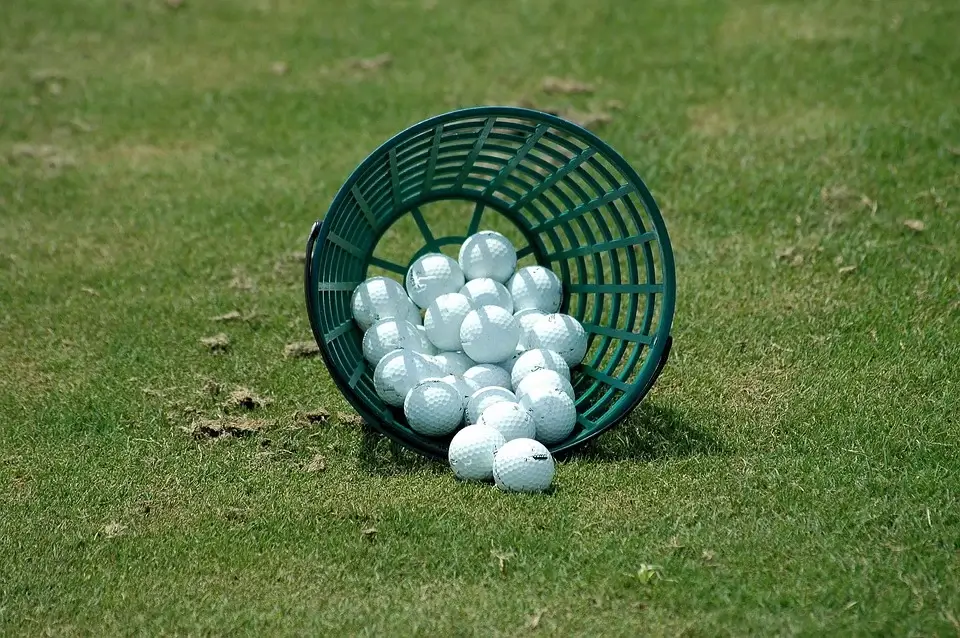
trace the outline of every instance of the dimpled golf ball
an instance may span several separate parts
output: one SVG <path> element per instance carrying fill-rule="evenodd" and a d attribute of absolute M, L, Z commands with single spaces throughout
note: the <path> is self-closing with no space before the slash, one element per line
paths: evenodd
<path fill-rule="evenodd" d="M 402 405 L 408 424 L 414 431 L 427 436 L 441 436 L 453 432 L 461 423 L 463 416 L 463 402 L 460 392 L 451 384 L 439 378 L 428 378 L 415 385 L 407 394 Z"/>
<path fill-rule="evenodd" d="M 517 398 L 514 393 L 507 389 L 493 386 L 481 388 L 472 394 L 467 403 L 465 416 L 467 424 L 473 424 L 477 422 L 485 409 L 495 403 L 504 402 L 517 402 Z"/>
<path fill-rule="evenodd" d="M 514 272 L 517 262 L 516 250 L 510 240 L 501 234 L 494 231 L 482 231 L 467 238 L 462 245 L 459 254 L 459 264 L 464 274 L 467 279 L 490 278 L 502 283 L 507 281 Z"/>
<path fill-rule="evenodd" d="M 519 342 L 519 346 L 525 349 L 530 349 L 530 335 L 534 324 L 540 319 L 547 315 L 537 309 L 529 308 L 518 311 L 513 315 L 518 322 L 521 334 Z"/>
<path fill-rule="evenodd" d="M 511 277 L 506 286 L 513 299 L 514 310 L 536 309 L 546 313 L 555 313 L 560 307 L 562 299 L 562 288 L 560 280 L 553 272 L 542 266 L 529 266 L 520 269 Z"/>
<path fill-rule="evenodd" d="M 359 284 L 353 293 L 351 300 L 351 308 L 353 317 L 360 328 L 366 331 L 377 321 L 390 318 L 407 320 L 415 324 L 420 324 L 420 317 L 419 310 L 408 297 L 406 292 L 400 284 L 392 279 L 385 277 L 373 277 Z"/>
<path fill-rule="evenodd" d="M 513 300 L 504 285 L 490 278 L 481 278 L 468 281 L 459 292 L 468 299 L 475 309 L 486 305 L 494 305 L 499 306 L 513 313 Z"/>
<path fill-rule="evenodd" d="M 535 438 L 543 443 L 550 444 L 559 442 L 567 438 L 573 430 L 576 424 L 577 414 L 573 399 L 563 392 L 550 387 L 533 387 L 520 400 L 520 406 L 530 414 L 535 425 Z"/>
<path fill-rule="evenodd" d="M 477 391 L 477 388 L 472 384 L 464 380 L 463 378 L 452 375 L 447 375 L 441 379 L 452 385 L 457 389 L 460 395 L 462 404 L 465 409 L 471 396 Z"/>
<path fill-rule="evenodd" d="M 444 375 L 454 375 L 458 377 L 462 377 L 463 373 L 471 367 L 475 365 L 474 361 L 461 352 L 451 352 L 441 352 L 433 356 L 433 360 L 440 368 Z"/>
<path fill-rule="evenodd" d="M 531 337 L 531 345 L 536 348 L 551 350 L 561 355 L 568 366 L 572 367 L 581 363 L 587 351 L 587 335 L 579 321 L 570 315 L 555 313 L 548 315 L 537 322 L 533 327 Z"/>
<path fill-rule="evenodd" d="M 448 461 L 456 477 L 462 480 L 471 480 L 482 481 L 492 479 L 494 459 L 495 454 L 506 442 L 502 434 L 491 426 L 479 425 L 469 425 L 455 434 L 449 445 L 448 452 Z"/>
<path fill-rule="evenodd" d="M 414 385 L 425 378 L 439 376 L 441 372 L 438 366 L 433 362 L 431 357 L 414 351 L 397 349 L 386 354 L 376 366 L 373 377 L 375 390 L 382 400 L 389 405 L 397 407 L 403 405 L 405 396 Z"/>
<path fill-rule="evenodd" d="M 497 487 L 504 491 L 513 492 L 543 492 L 551 486 L 555 470 L 554 460 L 548 449 L 541 443 L 530 438 L 519 438 L 505 443 L 496 453 L 494 459 L 493 477 Z"/>
<path fill-rule="evenodd" d="M 408 270 L 406 276 L 406 289 L 411 300 L 419 307 L 425 309 L 438 297 L 443 294 L 456 292 L 464 285 L 465 281 L 462 271 L 456 261 L 440 253 L 429 253 L 418 258 Z"/>
<path fill-rule="evenodd" d="M 512 314 L 500 306 L 488 305 L 472 310 L 466 317 L 461 325 L 460 336 L 463 353 L 479 363 L 495 363 L 507 359 L 514 353 L 519 341 L 519 326 Z"/>
<path fill-rule="evenodd" d="M 424 348 L 417 326 L 407 320 L 384 319 L 375 323 L 365 332 L 362 342 L 363 357 L 375 367 L 388 352 L 397 349 L 406 349 L 418 352 L 423 352 Z"/>
<path fill-rule="evenodd" d="M 430 340 L 423 325 L 417 325 L 416 328 L 421 342 L 422 348 L 421 352 L 425 354 L 434 355 L 440 351 Z"/>
<path fill-rule="evenodd" d="M 510 375 L 507 371 L 495 364 L 477 364 L 466 371 L 463 375 L 463 379 L 477 389 L 489 387 L 501 387 L 508 390 L 512 389 Z"/>
<path fill-rule="evenodd" d="M 461 348 L 460 337 L 460 328 L 464 319 L 474 307 L 467 297 L 459 293 L 446 293 L 438 297 L 429 304 L 423 319 L 423 324 L 429 339 L 439 349 L 449 351 L 456 351 Z"/>
<path fill-rule="evenodd" d="M 512 373 L 513 367 L 525 351 L 525 350 L 522 346 L 518 344 L 517 348 L 511 356 L 503 361 L 499 362 L 496 364 L 505 369 L 508 373 Z"/>
<path fill-rule="evenodd" d="M 528 409 L 516 403 L 504 401 L 492 404 L 483 411 L 477 423 L 493 427 L 502 433 L 506 441 L 518 438 L 534 438 L 536 434 L 536 422 Z"/>
<path fill-rule="evenodd" d="M 511 383 L 514 388 L 518 386 L 526 376 L 539 370 L 553 370 L 569 381 L 570 377 L 569 367 L 563 357 L 557 352 L 538 348 L 524 352 L 516 361 L 511 371 Z"/>
<path fill-rule="evenodd" d="M 546 388 L 561 391 L 575 401 L 575 393 L 571 382 L 555 371 L 547 369 L 542 369 L 531 373 L 523 378 L 515 388 L 515 394 L 518 400 L 532 391 L 532 390 Z"/>

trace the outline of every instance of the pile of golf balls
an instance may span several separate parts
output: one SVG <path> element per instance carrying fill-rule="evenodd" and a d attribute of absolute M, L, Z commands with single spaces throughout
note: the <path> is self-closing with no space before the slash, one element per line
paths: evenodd
<path fill-rule="evenodd" d="M 403 410 L 409 427 L 421 435 L 435 437 L 452 436 L 447 457 L 456 477 L 465 480 L 492 481 L 504 491 L 533 492 L 547 490 L 554 476 L 554 461 L 546 446 L 562 442 L 574 431 L 577 415 L 570 370 L 581 363 L 587 351 L 587 335 L 581 323 L 572 316 L 558 313 L 562 299 L 561 280 L 544 266 L 517 267 L 517 253 L 509 239 L 494 231 L 482 231 L 465 239 L 457 260 L 437 252 L 420 256 L 406 272 L 404 285 L 386 277 L 373 277 L 360 284 L 353 293 L 351 307 L 354 319 L 363 332 L 363 357 L 374 367 L 374 389 L 385 403 Z"/>

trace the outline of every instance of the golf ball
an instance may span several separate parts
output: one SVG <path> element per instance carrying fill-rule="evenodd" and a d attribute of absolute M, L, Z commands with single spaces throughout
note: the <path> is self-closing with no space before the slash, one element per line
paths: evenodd
<path fill-rule="evenodd" d="M 510 374 L 496 364 L 478 364 L 468 369 L 463 375 L 464 380 L 478 390 L 483 388 L 495 386 L 504 388 L 510 391 L 511 387 Z"/>
<path fill-rule="evenodd" d="M 467 403 L 466 412 L 466 423 L 473 424 L 477 422 L 485 409 L 495 403 L 504 402 L 517 402 L 517 397 L 509 390 L 502 387 L 485 387 L 478 390 L 472 394 Z"/>
<path fill-rule="evenodd" d="M 441 436 L 453 432 L 461 423 L 463 416 L 463 402 L 460 392 L 451 384 L 439 378 L 428 378 L 415 385 L 407 394 L 403 403 L 404 414 L 410 427 L 415 431 L 426 436 Z"/>
<path fill-rule="evenodd" d="M 511 313 L 499 306 L 487 305 L 476 309 L 467 314 L 460 327 L 460 338 L 463 352 L 478 363 L 494 363 L 508 359 L 514 352 L 519 342 L 519 325 Z"/>
<path fill-rule="evenodd" d="M 557 443 L 567 438 L 575 428 L 577 415 L 573 399 L 563 392 L 550 387 L 533 387 L 520 400 L 520 407 L 528 411 L 535 425 L 535 436 L 531 437 L 548 444 Z"/>
<path fill-rule="evenodd" d="M 547 315 L 538 309 L 529 308 L 515 312 L 514 316 L 517 320 L 520 327 L 521 336 L 518 344 L 525 349 L 531 348 L 530 341 L 530 335 L 534 324 L 540 319 Z"/>
<path fill-rule="evenodd" d="M 406 349 L 418 352 L 423 352 L 424 348 L 417 326 L 407 320 L 383 319 L 375 323 L 365 332 L 362 342 L 363 357 L 375 367 L 388 352 L 397 349 Z"/>
<path fill-rule="evenodd" d="M 376 321 L 390 318 L 410 321 L 415 324 L 420 324 L 420 317 L 419 310 L 408 297 L 406 292 L 400 284 L 392 279 L 385 277 L 373 277 L 359 284 L 354 291 L 351 300 L 351 308 L 353 317 L 360 328 L 366 332 Z"/>
<path fill-rule="evenodd" d="M 511 277 L 506 286 L 513 299 L 514 310 L 536 309 L 546 313 L 555 313 L 560 307 L 562 299 L 562 287 L 559 278 L 550 270 L 542 266 L 529 266 L 520 269 Z"/>
<path fill-rule="evenodd" d="M 554 460 L 548 449 L 540 442 L 527 438 L 519 438 L 505 443 L 496 453 L 494 459 L 493 477 L 496 485 L 503 491 L 514 492 L 543 492 L 550 487 L 555 471 Z"/>
<path fill-rule="evenodd" d="M 513 367 L 525 351 L 526 350 L 519 345 L 511 356 L 503 361 L 499 362 L 496 364 L 505 369 L 508 373 L 512 373 Z"/>
<path fill-rule="evenodd" d="M 449 445 L 448 452 L 448 461 L 456 477 L 463 480 L 490 480 L 493 475 L 494 455 L 506 442 L 502 434 L 497 430 L 489 426 L 476 424 L 467 426 L 455 434 Z"/>
<path fill-rule="evenodd" d="M 440 368 L 444 375 L 453 375 L 460 377 L 471 367 L 475 365 L 474 361 L 461 352 L 451 352 L 447 351 L 432 356 L 433 360 Z"/>
<path fill-rule="evenodd" d="M 456 351 L 461 348 L 460 337 L 460 328 L 464 319 L 473 308 L 469 299 L 465 295 L 458 293 L 446 293 L 438 297 L 429 304 L 423 319 L 424 328 L 429 339 L 438 348 L 449 351 Z"/>
<path fill-rule="evenodd" d="M 511 371 L 511 384 L 515 389 L 526 376 L 539 370 L 553 370 L 569 381 L 570 377 L 569 367 L 563 357 L 557 352 L 538 348 L 522 353 L 515 363 Z"/>
<path fill-rule="evenodd" d="M 462 271 L 456 261 L 440 253 L 429 253 L 418 258 L 407 271 L 406 278 L 406 289 L 411 300 L 419 307 L 425 309 L 439 296 L 448 293 L 456 292 L 464 285 L 465 281 Z"/>
<path fill-rule="evenodd" d="M 499 306 L 512 313 L 513 309 L 513 300 L 504 285 L 490 278 L 481 278 L 468 281 L 459 292 L 468 299 L 475 309 L 486 305 L 494 305 Z"/>
<path fill-rule="evenodd" d="M 421 350 L 424 354 L 435 355 L 439 352 L 439 349 L 431 342 L 423 325 L 417 325 L 416 327 L 421 343 L 422 348 Z"/>
<path fill-rule="evenodd" d="M 405 396 L 414 385 L 426 377 L 440 376 L 441 372 L 438 366 L 433 362 L 431 357 L 414 351 L 397 349 L 390 352 L 384 356 L 376 366 L 373 377 L 375 391 L 382 400 L 389 405 L 397 407 L 403 405 Z"/>
<path fill-rule="evenodd" d="M 462 245 L 459 254 L 459 264 L 467 279 L 474 279 L 488 277 L 502 283 L 507 281 L 514 272 L 517 262 L 517 255 L 513 244 L 503 235 L 494 231 L 482 231 L 467 238 Z"/>
<path fill-rule="evenodd" d="M 526 395 L 531 391 L 535 389 L 545 388 L 552 389 L 562 392 L 575 401 L 575 392 L 570 381 L 554 370 L 546 369 L 542 369 L 531 373 L 523 378 L 515 388 L 515 395 L 519 399 Z"/>
<path fill-rule="evenodd" d="M 515 402 L 496 402 L 487 407 L 482 413 L 477 423 L 493 427 L 501 432 L 507 441 L 519 438 L 534 438 L 536 434 L 536 422 L 528 409 Z"/>
<path fill-rule="evenodd" d="M 531 334 L 531 347 L 555 351 L 561 355 L 570 368 L 580 364 L 586 353 L 588 345 L 586 331 L 580 322 L 570 315 L 554 313 L 539 320 L 533 327 Z"/>

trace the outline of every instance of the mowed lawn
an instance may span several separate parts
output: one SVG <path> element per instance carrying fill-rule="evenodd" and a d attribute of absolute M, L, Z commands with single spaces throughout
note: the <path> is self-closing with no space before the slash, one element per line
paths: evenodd
<path fill-rule="evenodd" d="M 369 635 L 955 635 L 960 629 L 960 6 L 948 0 L 804 1 L 295 0 L 11 0 L 0 11 L 0 635 L 230 634 Z M 286 356 L 287 344 L 312 340 L 302 294 L 302 252 L 307 233 L 355 165 L 390 135 L 432 114 L 476 104 L 528 104 L 587 121 L 637 168 L 663 209 L 676 257 L 678 286 L 674 355 L 642 409 L 559 466 L 553 494 L 508 496 L 489 486 L 457 483 L 445 467 L 397 449 L 359 425 L 317 357 Z M 544 80 L 551 77 L 587 85 L 578 94 Z M 200 341 L 223 333 L 228 345 Z"/>

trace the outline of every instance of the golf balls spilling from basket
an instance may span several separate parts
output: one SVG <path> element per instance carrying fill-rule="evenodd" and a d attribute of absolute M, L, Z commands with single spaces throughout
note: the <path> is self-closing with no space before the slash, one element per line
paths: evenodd
<path fill-rule="evenodd" d="M 650 390 L 669 353 L 675 291 L 672 253 L 663 220 L 646 186 L 625 160 L 594 134 L 564 119 L 532 110 L 504 106 L 457 110 L 416 124 L 385 142 L 361 163 L 339 190 L 324 219 L 315 224 L 307 243 L 305 290 L 311 329 L 335 384 L 368 424 L 406 447 L 431 456 L 449 458 L 452 442 L 462 425 L 506 400 L 489 404 L 470 417 L 471 399 L 491 375 L 500 377 L 500 390 L 514 392 L 514 405 L 548 406 L 561 425 L 534 430 L 549 454 L 571 450 L 623 419 Z M 512 373 L 526 351 L 549 351 L 566 364 L 569 372 L 535 365 L 515 382 Z M 426 385 L 444 396 L 424 411 L 411 399 L 412 420 L 402 411 L 406 397 L 420 382 L 433 378 L 443 381 Z M 462 295 L 468 302 L 445 315 L 439 302 L 427 325 L 422 325 L 434 302 L 446 295 Z M 509 382 L 494 369 L 470 381 L 463 376 L 480 363 L 502 369 Z M 451 434 L 429 434 L 447 428 L 457 405 L 466 413 Z M 569 399 L 573 390 L 575 422 L 570 432 L 564 399 Z M 394 321 L 372 333 L 365 349 L 364 337 L 379 321 Z M 533 467 L 542 467 L 540 451 L 526 455 Z M 415 339 L 408 337 L 410 324 L 415 327 Z"/>

